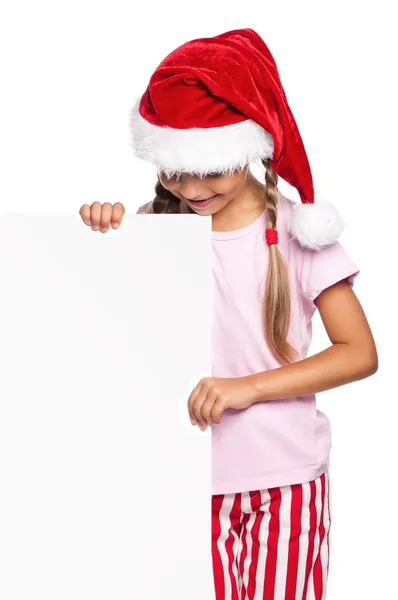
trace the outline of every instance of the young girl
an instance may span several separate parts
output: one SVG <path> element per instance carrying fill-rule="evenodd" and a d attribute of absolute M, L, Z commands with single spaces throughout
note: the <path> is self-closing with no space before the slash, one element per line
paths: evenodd
<path fill-rule="evenodd" d="M 214 299 L 212 375 L 201 380 L 188 398 L 190 420 L 203 430 L 212 425 L 212 552 L 216 600 L 324 600 L 329 567 L 330 519 L 329 454 L 332 442 L 328 417 L 317 409 L 315 394 L 369 376 L 377 370 L 377 352 L 367 320 L 352 288 L 359 270 L 338 241 L 344 223 L 333 204 L 315 199 L 311 172 L 300 134 L 286 98 L 274 59 L 261 37 L 250 28 L 186 42 L 166 57 L 152 75 L 148 87 L 129 115 L 134 153 L 157 166 L 156 199 L 140 207 L 139 213 L 193 213 L 212 216 Z M 102 231 L 120 225 L 124 212 L 123 204 L 95 203 L 80 208 L 84 223 Z M 326 349 L 306 358 L 311 338 L 311 318 L 318 308 L 332 345 Z M 278 175 L 297 188 L 302 202 L 292 202 L 277 189 Z M 265 168 L 264 186 L 250 172 L 251 161 L 261 161 Z"/>

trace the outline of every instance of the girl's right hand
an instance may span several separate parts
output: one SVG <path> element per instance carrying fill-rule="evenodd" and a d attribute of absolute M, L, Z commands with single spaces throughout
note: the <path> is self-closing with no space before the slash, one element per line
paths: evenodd
<path fill-rule="evenodd" d="M 101 205 L 100 202 L 95 201 L 89 206 L 88 204 L 84 204 L 80 209 L 79 213 L 86 225 L 90 226 L 94 231 L 99 230 L 104 233 L 108 231 L 111 224 L 113 229 L 117 229 L 120 225 L 125 212 L 124 205 L 117 201 L 113 206 L 111 203 L 107 202 Z"/>

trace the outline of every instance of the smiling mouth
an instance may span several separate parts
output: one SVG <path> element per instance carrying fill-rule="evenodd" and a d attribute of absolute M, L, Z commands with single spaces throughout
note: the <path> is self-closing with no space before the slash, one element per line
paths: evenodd
<path fill-rule="evenodd" d="M 189 202 L 198 203 L 205 202 L 214 198 L 218 195 L 216 194 L 208 198 L 199 200 L 195 200 L 187 198 L 185 199 L 188 200 Z"/>

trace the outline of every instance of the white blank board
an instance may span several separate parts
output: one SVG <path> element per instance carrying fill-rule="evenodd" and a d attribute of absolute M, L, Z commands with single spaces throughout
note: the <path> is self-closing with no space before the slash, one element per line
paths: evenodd
<path fill-rule="evenodd" d="M 110 600 L 213 599 L 211 559 L 211 463 L 210 434 L 190 425 L 187 408 L 188 396 L 201 377 L 211 374 L 211 220 L 194 215 L 126 215 L 119 230 L 99 233 L 86 226 L 78 215 L 0 215 L 0 318 L 0 597 L 4 600 Z"/>

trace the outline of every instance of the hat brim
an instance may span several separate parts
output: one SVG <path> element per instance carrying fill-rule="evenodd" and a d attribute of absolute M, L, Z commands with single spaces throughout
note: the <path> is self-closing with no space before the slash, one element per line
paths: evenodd
<path fill-rule="evenodd" d="M 155 125 L 143 118 L 139 110 L 140 100 L 137 100 L 129 114 L 129 127 L 131 135 L 131 145 L 136 156 L 155 165 L 158 171 L 163 172 L 169 177 L 180 172 L 186 172 L 203 176 L 213 173 L 229 174 L 238 169 L 242 169 L 247 164 L 252 161 L 269 159 L 273 157 L 274 145 L 272 135 L 251 119 L 247 119 L 237 123 L 218 127 L 178 129 L 170 127 L 163 127 Z"/>

